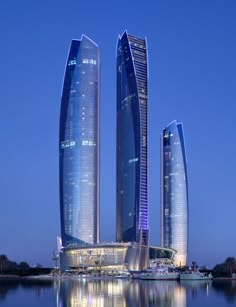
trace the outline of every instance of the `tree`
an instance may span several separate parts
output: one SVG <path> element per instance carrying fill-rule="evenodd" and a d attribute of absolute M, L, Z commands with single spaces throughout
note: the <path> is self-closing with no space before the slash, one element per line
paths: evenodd
<path fill-rule="evenodd" d="M 236 270 L 236 259 L 233 257 L 227 257 L 224 263 L 225 268 L 228 274 L 229 273 L 231 277 L 233 272 L 234 273 Z"/>
<path fill-rule="evenodd" d="M 8 263 L 9 261 L 7 256 L 3 254 L 4 255 L 0 255 L 0 273 L 2 273 L 7 269 L 8 265 Z"/>
<path fill-rule="evenodd" d="M 58 268 L 58 265 L 59 255 L 54 252 L 56 251 L 53 251 L 53 255 L 52 260 L 56 261 L 55 262 L 55 268 Z"/>
<path fill-rule="evenodd" d="M 21 274 L 24 274 L 29 271 L 30 267 L 28 264 L 29 263 L 24 262 L 20 262 L 19 265 L 19 270 Z"/>

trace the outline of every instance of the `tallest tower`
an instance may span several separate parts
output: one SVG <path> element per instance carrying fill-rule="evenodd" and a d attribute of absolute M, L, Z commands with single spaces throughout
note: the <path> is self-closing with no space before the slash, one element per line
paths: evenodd
<path fill-rule="evenodd" d="M 148 245 L 148 234 L 149 230 L 148 219 L 148 199 L 147 176 L 147 96 L 147 45 L 145 39 L 133 36 L 129 34 L 125 31 L 122 36 L 118 38 L 117 53 L 117 169 L 116 222 L 116 235 L 117 241 L 132 242 L 137 242 L 143 245 Z"/>
<path fill-rule="evenodd" d="M 66 65 L 61 103 L 60 122 L 59 149 L 59 171 L 60 193 L 61 233 L 63 246 L 93 244 L 99 242 L 99 101 L 100 55 L 98 46 L 91 40 L 87 37 L 83 35 L 81 40 L 73 40 L 71 44 Z"/>

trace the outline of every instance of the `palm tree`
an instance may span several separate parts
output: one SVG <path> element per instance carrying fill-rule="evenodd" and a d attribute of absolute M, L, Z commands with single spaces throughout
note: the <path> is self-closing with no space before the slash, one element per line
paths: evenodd
<path fill-rule="evenodd" d="M 0 273 L 3 273 L 6 269 L 8 265 L 8 263 L 9 261 L 7 256 L 3 254 L 4 255 L 0 255 Z"/>
<path fill-rule="evenodd" d="M 58 268 L 58 264 L 57 264 L 59 259 L 59 255 L 54 252 L 56 251 L 53 251 L 53 255 L 52 260 L 56 261 L 55 262 L 55 268 Z"/>

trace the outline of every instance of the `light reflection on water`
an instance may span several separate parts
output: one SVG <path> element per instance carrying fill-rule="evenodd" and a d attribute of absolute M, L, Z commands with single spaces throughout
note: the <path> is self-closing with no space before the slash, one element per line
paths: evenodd
<path fill-rule="evenodd" d="M 92 306 L 99 307 L 119 307 L 148 306 L 177 307 L 218 306 L 223 307 L 236 305 L 236 282 L 232 281 L 184 281 L 180 282 L 176 281 L 150 281 L 113 279 L 109 280 L 84 280 L 60 279 L 52 281 L 8 281 L 0 280 L 0 307 L 19 306 L 29 307 L 27 306 L 42 307 L 48 306 L 57 307 L 88 307 Z"/>
<path fill-rule="evenodd" d="M 186 288 L 182 286 L 177 282 L 171 281 L 160 282 L 156 281 L 145 281 L 135 280 L 131 281 L 119 280 L 102 280 L 98 281 L 58 281 L 57 289 L 58 289 L 57 297 L 58 307 L 96 306 L 107 307 L 146 306 L 165 306 L 186 307 Z"/>

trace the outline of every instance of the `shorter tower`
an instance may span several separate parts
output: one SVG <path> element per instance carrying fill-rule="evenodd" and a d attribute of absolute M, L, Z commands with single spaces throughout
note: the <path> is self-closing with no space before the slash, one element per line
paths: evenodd
<path fill-rule="evenodd" d="M 188 241 L 188 194 L 187 171 L 185 148 L 183 130 L 183 125 L 174 121 L 163 130 L 161 137 L 161 246 L 163 247 L 176 249 L 177 253 L 175 257 L 175 264 L 181 266 L 186 265 L 187 261 Z"/>

